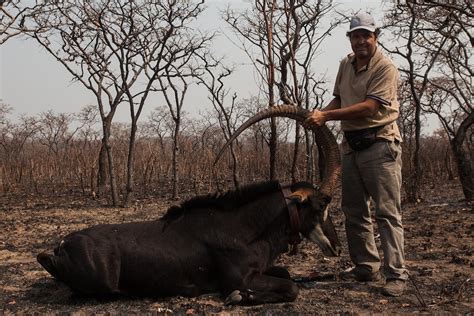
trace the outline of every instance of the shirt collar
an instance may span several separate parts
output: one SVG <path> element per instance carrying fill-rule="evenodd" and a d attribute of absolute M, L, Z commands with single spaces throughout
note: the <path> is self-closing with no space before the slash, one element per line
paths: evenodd
<path fill-rule="evenodd" d="M 368 64 L 362 68 L 358 70 L 357 68 L 356 70 L 356 61 L 355 54 L 352 53 L 350 56 L 350 61 L 354 70 L 356 73 L 366 71 L 377 61 L 381 58 L 382 54 L 377 45 L 373 55 L 372 56 L 369 60 Z"/>

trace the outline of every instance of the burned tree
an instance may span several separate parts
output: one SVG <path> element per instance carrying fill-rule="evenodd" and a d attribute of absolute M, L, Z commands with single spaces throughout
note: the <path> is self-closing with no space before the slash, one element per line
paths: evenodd
<path fill-rule="evenodd" d="M 11 38 L 23 35 L 27 29 L 25 25 L 25 20 L 30 17 L 36 15 L 42 9 L 43 1 L 37 1 L 39 0 L 24 2 L 26 1 L 14 0 L 0 0 L 0 45 L 4 43 Z"/>
<path fill-rule="evenodd" d="M 333 20 L 325 29 L 321 29 L 321 20 L 326 17 L 333 7 L 332 1 L 305 1 L 284 0 L 280 1 L 255 1 L 250 10 L 239 13 L 232 10 L 226 10 L 224 19 L 242 39 L 242 46 L 251 59 L 259 74 L 270 106 L 276 105 L 278 101 L 299 106 L 305 108 L 322 106 L 324 91 L 322 88 L 323 80 L 315 78 L 315 74 L 311 70 L 320 46 L 334 28 L 339 24 L 341 20 Z M 270 167 L 269 178 L 275 177 L 276 151 L 276 127 L 274 123 L 275 118 L 271 118 L 271 132 L 268 141 L 270 152 Z M 300 132 L 297 125 L 295 137 L 295 146 L 291 169 L 293 181 L 295 180 L 296 160 L 299 155 Z M 312 178 L 311 142 L 307 142 L 307 162 L 308 178 Z M 274 93 L 276 88 L 278 94 Z M 246 43 L 251 45 L 246 47 Z M 313 95 L 316 91 L 318 95 Z M 311 138 L 307 135 L 307 139 Z"/>
<path fill-rule="evenodd" d="M 386 17 L 388 24 L 387 28 L 394 34 L 398 47 L 383 46 L 397 57 L 401 57 L 404 63 L 400 68 L 411 91 L 411 104 L 414 108 L 415 138 L 415 145 L 413 157 L 413 169 L 408 194 L 411 201 L 417 200 L 420 196 L 420 182 L 422 178 L 422 171 L 420 159 L 420 152 L 421 116 L 423 112 L 434 113 L 438 116 L 451 140 L 453 151 L 457 157 L 459 171 L 464 174 L 460 177 L 465 193 L 468 186 L 472 187 L 472 172 L 465 162 L 466 156 L 462 149 L 466 133 L 472 124 L 472 57 L 472 50 L 466 46 L 473 46 L 474 41 L 471 33 L 472 25 L 473 7 L 471 1 L 467 0 L 453 3 L 441 1 L 421 2 L 406 1 L 393 7 Z M 441 106 L 436 100 L 440 98 L 440 94 L 446 98 Z"/>
<path fill-rule="evenodd" d="M 426 111 L 437 115 L 450 141 L 450 145 L 456 162 L 459 177 L 466 200 L 472 200 L 474 196 L 474 188 L 472 158 L 472 152 L 469 148 L 469 142 L 472 142 L 472 127 L 474 123 L 473 92 L 473 77 L 474 73 L 473 60 L 474 37 L 471 33 L 474 25 L 472 21 L 474 14 L 472 2 L 467 0 L 452 4 L 441 2 L 427 3 L 426 7 L 432 12 L 429 19 L 439 36 L 446 39 L 446 45 L 443 46 L 438 59 L 438 76 L 429 80 L 430 88 L 428 95 L 429 100 L 425 104 Z M 434 16 L 446 16 L 445 21 L 438 21 Z"/>
<path fill-rule="evenodd" d="M 199 84 L 205 86 L 209 94 L 208 97 L 217 115 L 217 123 L 224 136 L 224 139 L 227 141 L 235 130 L 238 123 L 238 118 L 240 117 L 239 108 L 236 104 L 237 94 L 234 92 L 229 98 L 230 90 L 225 88 L 225 79 L 232 75 L 233 71 L 232 67 L 224 66 L 222 60 L 215 59 L 209 51 L 205 56 L 201 56 L 203 63 L 203 73 L 199 79 Z M 235 188 L 239 188 L 238 165 L 237 156 L 233 144 L 230 144 L 230 151 L 232 162 L 232 175 L 233 183 Z"/>
<path fill-rule="evenodd" d="M 64 1 L 44 2 L 34 14 L 24 16 L 22 27 L 25 34 L 33 38 L 63 65 L 69 71 L 73 78 L 94 94 L 102 121 L 103 139 L 103 152 L 107 154 L 108 171 L 113 205 L 118 205 L 118 190 L 116 180 L 113 152 L 110 142 L 111 125 L 118 107 L 122 104 L 128 104 L 132 121 L 128 157 L 128 172 L 124 204 L 128 203 L 133 184 L 134 141 L 136 132 L 136 123 L 150 94 L 160 89 L 154 84 L 171 65 L 188 53 L 189 45 L 195 41 L 184 43 L 184 38 L 193 38 L 189 35 L 190 29 L 186 26 L 201 13 L 204 1 L 168 2 L 148 0 L 119 2 L 108 0 L 100 1 Z M 201 42 L 205 42 L 210 38 L 203 36 Z M 105 167 L 100 164 L 99 169 Z"/>
<path fill-rule="evenodd" d="M 389 30 L 395 39 L 396 47 L 391 47 L 386 44 L 380 43 L 385 49 L 397 58 L 401 57 L 404 64 L 399 67 L 402 75 L 402 80 L 406 81 L 411 92 L 411 104 L 414 108 L 414 122 L 415 126 L 414 141 L 414 147 L 411 160 L 413 168 L 410 172 L 408 195 L 409 201 L 415 201 L 421 197 L 420 186 L 420 182 L 422 178 L 422 173 L 420 155 L 420 140 L 422 124 L 421 122 L 422 108 L 422 99 L 428 84 L 428 79 L 434 70 L 435 63 L 443 46 L 446 44 L 446 40 L 438 37 L 432 38 L 436 44 L 433 49 L 427 50 L 423 49 L 422 45 L 424 33 L 429 31 L 423 19 L 424 12 L 420 5 L 414 2 L 408 1 L 404 3 L 396 5 L 386 14 L 385 28 Z"/>

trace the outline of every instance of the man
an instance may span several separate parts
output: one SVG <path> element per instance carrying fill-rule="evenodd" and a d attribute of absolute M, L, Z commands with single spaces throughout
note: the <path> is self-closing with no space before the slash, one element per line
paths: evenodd
<path fill-rule="evenodd" d="M 369 14 L 359 13 L 351 19 L 350 28 L 347 33 L 353 52 L 341 61 L 334 89 L 334 98 L 323 111 L 314 110 L 305 123 L 314 123 L 321 126 L 327 121 L 340 120 L 344 132 L 342 166 L 342 209 L 345 215 L 345 225 L 350 257 L 355 266 L 339 274 L 343 280 L 374 281 L 381 279 L 380 270 L 380 260 L 375 242 L 368 200 L 372 198 L 375 205 L 375 216 L 380 234 L 382 250 L 384 257 L 384 271 L 386 283 L 382 290 L 383 294 L 391 296 L 401 296 L 405 290 L 408 273 L 404 265 L 403 228 L 401 218 L 400 191 L 401 187 L 401 138 L 396 122 L 399 111 L 399 105 L 397 99 L 397 90 L 399 77 L 397 69 L 391 60 L 383 55 L 377 44 L 379 32 L 374 20 Z"/>

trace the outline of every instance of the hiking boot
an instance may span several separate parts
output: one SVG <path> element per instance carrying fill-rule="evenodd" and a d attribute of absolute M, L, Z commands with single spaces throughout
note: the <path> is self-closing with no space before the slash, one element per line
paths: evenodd
<path fill-rule="evenodd" d="M 342 280 L 348 281 L 355 280 L 361 282 L 372 282 L 381 280 L 382 278 L 380 271 L 372 272 L 365 268 L 363 268 L 356 266 L 357 267 L 350 268 L 340 273 L 339 276 Z"/>
<path fill-rule="evenodd" d="M 385 285 L 382 289 L 382 294 L 389 296 L 397 297 L 403 295 L 404 292 L 406 288 L 406 282 L 405 280 L 397 279 L 388 279 Z"/>

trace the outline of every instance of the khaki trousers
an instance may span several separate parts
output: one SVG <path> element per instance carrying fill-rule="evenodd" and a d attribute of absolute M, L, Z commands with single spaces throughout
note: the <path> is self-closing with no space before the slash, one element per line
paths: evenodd
<path fill-rule="evenodd" d="M 342 208 L 346 219 L 345 224 L 350 258 L 355 265 L 373 272 L 379 271 L 381 264 L 375 241 L 369 206 L 371 197 L 375 205 L 375 217 L 380 235 L 384 260 L 384 273 L 387 279 L 408 279 L 408 273 L 404 264 L 404 233 L 402 224 L 400 195 L 401 185 L 401 145 L 397 142 L 379 141 L 367 149 L 360 151 L 350 151 L 344 154 L 342 160 Z"/>

